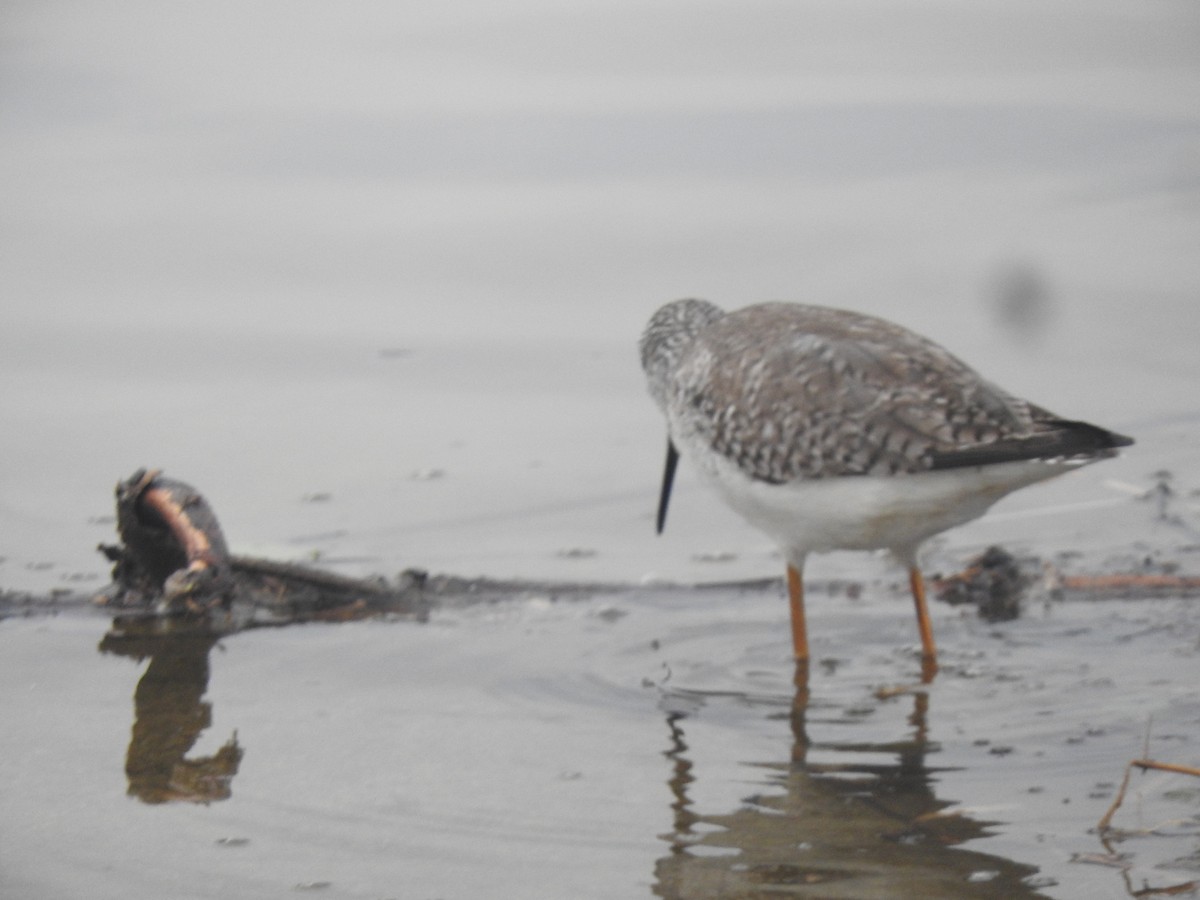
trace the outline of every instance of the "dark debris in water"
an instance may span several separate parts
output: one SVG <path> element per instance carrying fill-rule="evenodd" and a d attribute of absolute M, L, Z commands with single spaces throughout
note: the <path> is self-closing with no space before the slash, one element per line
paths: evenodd
<path fill-rule="evenodd" d="M 140 470 L 116 487 L 118 545 L 101 545 L 100 551 L 114 563 L 111 584 L 93 600 L 124 618 L 139 616 L 203 620 L 218 630 L 227 632 L 253 626 L 320 620 L 337 621 L 384 614 L 419 617 L 423 611 L 424 573 L 409 571 L 392 583 L 379 579 L 355 579 L 292 563 L 230 555 L 216 515 L 200 492 L 184 482 L 166 478 L 157 470 Z"/>
<path fill-rule="evenodd" d="M 970 563 L 962 573 L 934 581 L 934 588 L 941 600 L 952 605 L 970 604 L 976 606 L 981 617 L 989 622 L 1009 621 L 1019 617 L 1021 597 L 1033 579 L 1024 572 L 1017 559 L 1001 547 L 992 546 Z"/>
<path fill-rule="evenodd" d="M 91 598 L 72 592 L 45 597 L 0 592 L 0 617 L 51 611 L 90 601 L 126 622 L 135 619 L 192 622 L 225 634 L 246 628 L 316 621 L 345 621 L 384 616 L 424 620 L 432 607 L 458 607 L 505 600 L 534 594 L 554 600 L 589 597 L 598 592 L 621 590 L 620 586 L 462 578 L 409 568 L 394 578 L 355 578 L 297 563 L 229 554 L 216 514 L 199 490 L 181 481 L 164 477 L 160 471 L 141 469 L 116 486 L 116 519 L 119 544 L 100 546 L 99 551 L 113 563 L 111 584 Z"/>
<path fill-rule="evenodd" d="M 204 620 L 223 633 L 250 627 L 313 621 L 343 621 L 380 616 L 425 619 L 432 608 L 454 608 L 538 596 L 554 601 L 583 599 L 635 590 L 631 584 L 472 578 L 407 569 L 394 577 L 355 578 L 292 562 L 246 557 L 229 553 L 215 512 L 197 488 L 144 468 L 116 486 L 116 524 L 120 543 L 98 547 L 113 564 L 111 584 L 93 596 L 71 588 L 40 595 L 0 590 L 0 617 L 53 613 L 90 602 L 118 616 L 178 617 Z M 1023 596 L 1034 589 L 1045 599 L 1090 599 L 1200 595 L 1200 578 L 1181 574 L 1175 562 L 1146 556 L 1108 561 L 1102 573 L 1070 574 L 1059 570 L 1080 565 L 1080 558 L 1059 555 L 1053 562 L 1033 556 L 1017 558 L 1003 548 L 990 547 L 957 575 L 931 579 L 935 595 L 948 604 L 973 604 L 987 621 L 998 622 L 1018 617 Z M 745 593 L 779 589 L 779 578 L 771 578 L 660 587 Z M 808 585 L 814 592 L 857 598 L 865 588 L 859 580 L 832 580 Z"/>
<path fill-rule="evenodd" d="M 971 605 L 976 607 L 981 618 L 993 623 L 1013 620 L 1020 616 L 1022 603 L 1031 595 L 1049 601 L 1070 600 L 1148 599 L 1165 597 L 1200 596 L 1200 577 L 1183 574 L 1177 561 L 1153 555 L 1136 555 L 1108 560 L 1095 571 L 1075 572 L 1064 570 L 1080 564 L 1080 554 L 1068 554 L 1053 561 L 1032 555 L 1018 557 L 1002 547 L 992 546 L 971 561 L 961 573 L 930 579 L 937 599 L 952 605 Z"/>

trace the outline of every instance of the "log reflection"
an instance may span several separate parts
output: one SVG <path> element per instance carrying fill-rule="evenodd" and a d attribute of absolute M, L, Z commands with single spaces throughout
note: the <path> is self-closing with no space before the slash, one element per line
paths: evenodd
<path fill-rule="evenodd" d="M 232 781 L 237 772 L 243 753 L 235 734 L 211 756 L 188 759 L 187 754 L 213 719 L 211 704 L 203 699 L 208 686 L 209 670 L 208 654 L 221 636 L 201 623 L 137 618 L 116 620 L 99 645 L 100 652 L 150 661 L 134 692 L 135 719 L 125 765 L 130 794 L 149 804 L 185 801 L 205 804 L 230 798 Z"/>
<path fill-rule="evenodd" d="M 670 744 L 664 754 L 672 765 L 668 780 L 674 829 L 663 837 L 670 849 L 655 866 L 655 895 L 670 900 L 707 900 L 711 898 L 818 897 L 1025 898 L 1044 897 L 1028 884 L 1035 868 L 955 846 L 986 834 L 986 824 L 962 815 L 942 813 L 953 802 L 935 796 L 936 772 L 925 759 L 937 749 L 927 741 L 928 695 L 924 689 L 885 702 L 912 702 L 906 733 L 889 743 L 823 743 L 812 738 L 826 722 L 809 722 L 807 673 L 798 671 L 789 710 L 772 716 L 790 720 L 792 741 L 776 760 L 755 764 L 768 772 L 762 789 L 731 811 L 704 812 L 696 809 L 690 795 L 703 776 L 691 758 L 686 730 L 689 718 L 700 718 L 706 705 L 739 701 L 738 697 L 691 694 L 666 716 Z"/>

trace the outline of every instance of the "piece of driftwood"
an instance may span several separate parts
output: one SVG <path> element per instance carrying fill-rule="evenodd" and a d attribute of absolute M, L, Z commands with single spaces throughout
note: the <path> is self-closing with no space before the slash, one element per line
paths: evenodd
<path fill-rule="evenodd" d="M 200 493 L 186 483 L 162 477 L 160 470 L 141 470 L 116 486 L 117 529 L 124 546 L 101 548 L 115 563 L 113 581 L 123 589 L 122 598 L 126 605 L 155 605 L 162 611 L 199 613 L 217 606 L 228 607 L 234 590 L 229 554 L 217 518 Z"/>
<path fill-rule="evenodd" d="M 1169 574 L 1147 573 L 1114 573 L 1116 574 L 1060 576 L 1060 583 L 1063 590 L 1095 594 L 1153 596 L 1165 594 L 1186 594 L 1193 595 L 1200 591 L 1200 577 Z"/>
<path fill-rule="evenodd" d="M 424 574 L 415 570 L 403 573 L 394 585 L 381 579 L 356 579 L 285 562 L 230 555 L 215 513 L 199 491 L 184 482 L 165 478 L 159 470 L 139 470 L 116 486 L 117 527 L 121 545 L 101 545 L 100 551 L 114 563 L 111 585 L 95 599 L 125 615 L 132 613 L 174 616 L 225 617 L 230 627 L 298 621 L 351 619 L 388 612 L 414 615 L 423 609 Z"/>

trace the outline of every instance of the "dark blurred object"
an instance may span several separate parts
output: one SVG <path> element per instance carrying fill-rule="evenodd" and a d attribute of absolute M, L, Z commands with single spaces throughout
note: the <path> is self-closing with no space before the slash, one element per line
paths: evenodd
<path fill-rule="evenodd" d="M 951 605 L 971 604 L 976 606 L 980 617 L 989 622 L 1010 621 L 1020 616 L 1020 600 L 1030 580 L 1021 570 L 1017 560 L 1002 547 L 992 546 L 968 565 L 962 573 L 934 581 L 934 588 L 940 600 Z"/>
<path fill-rule="evenodd" d="M 1012 262 L 1002 265 L 992 279 L 987 292 L 988 301 L 998 324 L 1013 337 L 1023 341 L 1035 340 L 1041 337 L 1048 328 L 1054 313 L 1054 303 L 1048 281 L 1041 269 L 1032 263 L 1024 262 Z"/>
<path fill-rule="evenodd" d="M 118 546 L 100 545 L 100 551 L 114 563 L 111 584 L 96 598 L 96 603 L 129 612 L 203 619 L 227 632 L 250 626 L 300 621 L 357 619 L 384 613 L 423 616 L 427 608 L 424 596 L 425 573 L 414 569 L 401 574 L 394 584 L 381 579 L 351 578 L 291 563 L 229 555 L 216 514 L 198 490 L 185 483 L 163 477 L 159 470 L 140 470 L 116 487 Z"/>
<path fill-rule="evenodd" d="M 159 470 L 140 469 L 116 487 L 117 529 L 124 546 L 100 548 L 114 562 L 113 581 L 122 590 L 113 596 L 121 605 L 156 606 L 161 612 L 174 613 L 187 612 L 200 613 L 210 608 L 229 605 L 233 590 L 229 553 L 216 515 L 199 492 L 182 482 L 162 477 Z"/>

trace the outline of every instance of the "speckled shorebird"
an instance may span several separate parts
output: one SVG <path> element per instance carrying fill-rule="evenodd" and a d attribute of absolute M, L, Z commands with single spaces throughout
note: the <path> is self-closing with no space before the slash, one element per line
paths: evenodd
<path fill-rule="evenodd" d="M 689 456 L 730 507 L 777 542 L 785 554 L 795 656 L 805 662 L 809 655 L 803 598 L 802 568 L 810 552 L 887 549 L 908 568 L 927 673 L 936 670 L 936 650 L 916 551 L 931 536 L 980 516 L 999 499 L 1017 489 L 1110 456 L 1133 440 L 1087 423 L 1066 420 L 995 387 L 939 345 L 892 322 L 852 312 L 810 305 L 767 303 L 727 313 L 706 300 L 686 299 L 666 304 L 653 315 L 639 343 L 651 395 L 667 417 L 669 441 L 657 517 L 657 531 L 662 532 L 679 451 Z"/>

